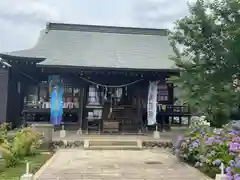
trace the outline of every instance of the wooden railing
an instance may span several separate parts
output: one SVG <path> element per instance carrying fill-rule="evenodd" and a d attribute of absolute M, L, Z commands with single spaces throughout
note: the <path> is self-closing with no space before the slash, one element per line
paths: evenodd
<path fill-rule="evenodd" d="M 190 124 L 191 114 L 189 106 L 183 105 L 158 105 L 158 116 L 162 117 L 162 119 L 169 119 L 169 123 L 170 123 L 172 127 L 174 125 L 179 126 L 188 126 Z M 183 123 L 183 117 L 187 118 L 187 123 Z M 164 120 L 163 120 L 161 124 L 162 124 L 163 127 Z M 176 120 L 177 119 L 179 120 Z"/>
<path fill-rule="evenodd" d="M 183 105 L 163 105 L 159 104 L 158 107 L 158 113 L 162 114 L 177 116 L 189 116 L 191 115 L 189 106 Z"/>

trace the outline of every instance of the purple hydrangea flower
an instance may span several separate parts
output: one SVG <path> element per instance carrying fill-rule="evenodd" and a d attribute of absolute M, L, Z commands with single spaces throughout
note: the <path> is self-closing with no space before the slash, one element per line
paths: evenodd
<path fill-rule="evenodd" d="M 197 148 L 199 145 L 200 144 L 196 141 L 195 141 L 191 143 L 191 145 L 193 148 Z"/>
<path fill-rule="evenodd" d="M 239 169 L 240 169 L 240 164 L 234 164 L 233 167 Z"/>
<path fill-rule="evenodd" d="M 235 159 L 235 160 L 238 164 L 239 161 L 240 164 L 240 156 L 237 156 Z"/>
<path fill-rule="evenodd" d="M 229 135 L 234 136 L 239 136 L 240 134 L 240 130 L 230 130 Z"/>
<path fill-rule="evenodd" d="M 232 175 L 231 167 L 228 166 L 228 168 L 227 166 L 225 170 L 227 175 L 230 176 Z"/>
<path fill-rule="evenodd" d="M 234 152 L 236 152 L 240 150 L 240 144 L 239 143 L 231 142 L 229 144 L 229 151 Z"/>
<path fill-rule="evenodd" d="M 232 141 L 238 143 L 240 143 L 240 137 L 233 137 Z"/>
<path fill-rule="evenodd" d="M 234 176 L 234 180 L 240 180 L 240 174 L 235 174 Z"/>
<path fill-rule="evenodd" d="M 217 159 L 211 163 L 215 166 L 219 166 L 221 164 L 221 160 L 219 159 Z"/>
<path fill-rule="evenodd" d="M 233 177 L 231 175 L 227 175 L 227 179 L 225 180 L 233 180 Z"/>
<path fill-rule="evenodd" d="M 234 160 L 230 160 L 228 164 L 229 166 L 233 167 L 235 163 L 235 161 Z"/>
<path fill-rule="evenodd" d="M 213 144 L 213 140 L 209 138 L 209 140 L 208 138 L 205 142 L 205 144 L 211 146 Z"/>

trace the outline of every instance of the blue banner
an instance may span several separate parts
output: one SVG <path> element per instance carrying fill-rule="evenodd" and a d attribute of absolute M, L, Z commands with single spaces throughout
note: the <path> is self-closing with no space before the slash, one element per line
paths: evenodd
<path fill-rule="evenodd" d="M 57 125 L 61 124 L 63 111 L 63 105 L 62 101 L 63 91 L 63 86 L 60 80 L 60 76 L 59 76 L 53 75 L 55 76 L 49 76 L 49 84 L 50 102 L 50 120 L 53 125 Z"/>

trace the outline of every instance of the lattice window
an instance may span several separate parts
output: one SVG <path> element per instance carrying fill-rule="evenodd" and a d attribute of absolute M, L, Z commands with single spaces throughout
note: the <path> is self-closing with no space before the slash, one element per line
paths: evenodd
<path fill-rule="evenodd" d="M 169 95 L 168 88 L 167 84 L 158 84 L 158 90 L 157 99 L 158 103 L 160 101 L 169 101 Z"/>

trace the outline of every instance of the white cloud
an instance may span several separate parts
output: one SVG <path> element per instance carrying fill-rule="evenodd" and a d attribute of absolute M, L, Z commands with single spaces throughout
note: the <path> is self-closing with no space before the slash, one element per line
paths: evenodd
<path fill-rule="evenodd" d="M 171 28 L 173 24 L 173 22 L 185 16 L 188 12 L 187 5 L 187 1 L 185 0 L 170 0 L 172 1 L 166 0 L 139 0 L 142 2 L 137 4 L 136 4 L 135 8 L 136 14 L 136 18 L 142 26 L 156 27 L 161 28 Z"/>
<path fill-rule="evenodd" d="M 119 1 L 115 0 L 68 0 L 70 1 L 62 0 L 0 0 L 0 52 L 12 51 L 13 50 L 30 48 L 35 44 L 41 29 L 45 27 L 46 22 L 52 21 L 55 22 L 60 22 L 82 24 L 91 24 L 106 25 L 125 26 L 150 27 L 165 28 L 170 28 L 175 20 L 180 18 L 187 14 L 186 0 L 123 0 Z"/>
<path fill-rule="evenodd" d="M 6 21 L 13 21 L 16 23 L 35 23 L 33 24 L 45 22 L 50 20 L 51 21 L 55 21 L 59 19 L 58 13 L 54 7 L 50 7 L 48 4 L 41 1 L 33 0 L 1 0 L 0 5 L 0 18 Z"/>

